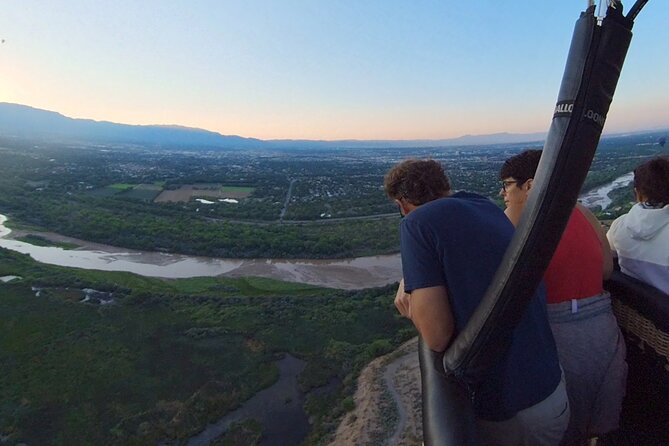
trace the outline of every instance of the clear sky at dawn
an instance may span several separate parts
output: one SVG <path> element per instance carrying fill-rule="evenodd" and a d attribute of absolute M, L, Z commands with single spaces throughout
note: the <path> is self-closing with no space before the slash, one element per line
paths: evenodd
<path fill-rule="evenodd" d="M 12 102 L 60 112 L 66 116 L 135 124 L 178 124 L 230 134 L 267 139 L 433 139 L 501 132 L 540 132 L 548 129 L 575 21 L 587 2 L 583 0 L 538 1 L 366 0 L 179 0 L 4 0 L 0 22 L 0 102 Z M 669 127 L 669 0 L 650 0 L 636 21 L 632 43 L 605 130 L 613 132 Z"/>

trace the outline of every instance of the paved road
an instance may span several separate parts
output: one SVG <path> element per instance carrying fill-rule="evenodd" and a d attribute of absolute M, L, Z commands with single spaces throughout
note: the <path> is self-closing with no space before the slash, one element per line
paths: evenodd
<path fill-rule="evenodd" d="M 395 218 L 399 219 L 399 215 L 395 211 L 395 213 L 369 215 L 361 216 L 343 217 L 312 220 L 271 220 L 267 221 L 255 220 L 248 220 L 224 218 L 202 217 L 204 220 L 216 222 L 225 222 L 239 224 L 244 224 L 260 226 L 266 226 L 278 224 L 288 225 L 293 224 L 297 225 L 306 224 L 326 224 L 335 222 L 339 222 L 361 220 L 369 220 L 389 218 Z"/>
<path fill-rule="evenodd" d="M 294 184 L 297 180 L 295 179 L 291 179 L 290 182 L 283 208 L 282 208 L 279 219 L 279 222 L 283 222 L 284 217 L 286 213 L 288 206 L 292 193 L 292 191 Z"/>

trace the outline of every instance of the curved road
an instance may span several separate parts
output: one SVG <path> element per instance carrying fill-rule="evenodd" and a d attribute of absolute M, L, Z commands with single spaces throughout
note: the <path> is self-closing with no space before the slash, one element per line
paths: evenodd
<path fill-rule="evenodd" d="M 370 220 L 388 218 L 394 218 L 399 219 L 399 216 L 397 212 L 392 213 L 368 215 L 345 217 L 339 217 L 314 220 L 247 220 L 228 218 L 201 217 L 203 220 L 215 222 L 224 222 L 238 224 L 245 224 L 257 226 L 267 226 L 279 223 L 285 225 L 289 225 L 293 224 L 297 225 L 308 224 L 326 224 L 346 221 L 359 220 Z"/>

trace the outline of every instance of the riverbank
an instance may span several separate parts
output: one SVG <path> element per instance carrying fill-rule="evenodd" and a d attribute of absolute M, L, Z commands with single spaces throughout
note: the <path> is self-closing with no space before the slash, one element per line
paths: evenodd
<path fill-rule="evenodd" d="M 131 250 L 68 237 L 56 233 L 25 230 L 11 230 L 4 225 L 8 218 L 0 213 L 0 247 L 29 255 L 39 262 L 61 266 L 108 271 L 124 271 L 146 276 L 172 279 L 179 278 L 223 276 L 228 277 L 241 277 L 254 276 L 340 289 L 359 289 L 383 286 L 399 280 L 401 276 L 401 264 L 399 254 L 331 260 L 282 259 L 227 259 Z M 78 249 L 66 250 L 58 247 L 38 246 L 16 240 L 27 235 L 34 235 L 56 243 L 78 244 Z"/>
<path fill-rule="evenodd" d="M 607 207 L 611 205 L 612 201 L 609 195 L 612 191 L 621 188 L 628 187 L 633 180 L 634 176 L 634 172 L 629 172 L 617 178 L 611 182 L 590 191 L 580 196 L 579 201 L 585 206 L 593 210 L 599 208 L 604 211 Z"/>

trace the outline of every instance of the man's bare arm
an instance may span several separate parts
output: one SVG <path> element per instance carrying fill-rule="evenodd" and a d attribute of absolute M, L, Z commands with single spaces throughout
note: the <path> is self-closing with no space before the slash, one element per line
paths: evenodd
<path fill-rule="evenodd" d="M 404 293 L 403 282 L 401 282 L 395 300 L 395 304 L 401 314 L 411 319 L 425 342 L 432 350 L 440 352 L 446 350 L 454 333 L 454 322 L 445 287 L 438 286 L 413 290 L 411 294 Z"/>

